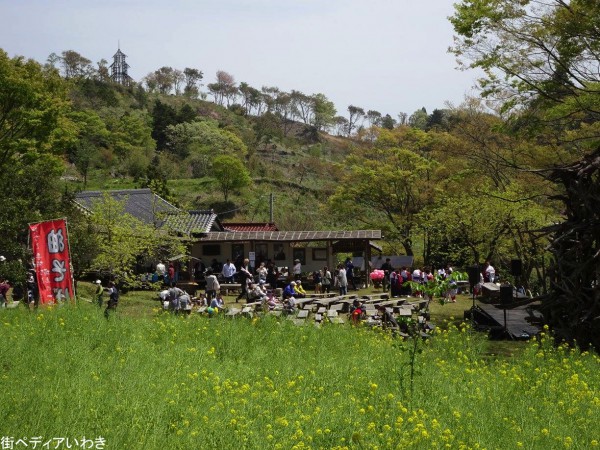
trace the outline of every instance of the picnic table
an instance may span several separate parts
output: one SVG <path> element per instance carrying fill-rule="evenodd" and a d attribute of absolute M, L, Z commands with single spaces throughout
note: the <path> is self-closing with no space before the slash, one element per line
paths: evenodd
<path fill-rule="evenodd" d="M 235 290 L 240 291 L 241 289 L 241 283 L 222 283 L 224 284 L 220 284 L 220 288 L 221 294 L 225 295 L 229 295 L 229 290 Z"/>
<path fill-rule="evenodd" d="M 380 306 L 395 306 L 401 304 L 405 304 L 403 303 L 407 300 L 403 298 L 396 298 L 394 299 L 393 299 L 382 301 L 378 303 L 376 303 Z"/>
<path fill-rule="evenodd" d="M 391 298 L 390 300 L 389 296 L 385 296 L 387 297 L 373 298 L 363 301 L 364 304 L 379 304 L 389 302 L 394 302 L 403 303 L 407 301 L 407 299 L 405 298 Z"/>
<path fill-rule="evenodd" d="M 380 300 L 386 300 L 390 298 L 389 294 L 387 293 L 376 293 L 378 294 L 373 294 L 361 295 L 360 297 L 361 299 L 365 299 L 366 302 L 372 302 Z"/>
<path fill-rule="evenodd" d="M 341 297 L 337 296 L 336 297 L 326 298 L 321 298 L 315 299 L 315 303 L 317 303 L 319 305 L 326 306 L 326 307 L 331 304 L 337 302 L 341 300 Z"/>
<path fill-rule="evenodd" d="M 223 295 L 228 295 L 230 290 L 235 291 L 241 291 L 241 283 L 223 283 L 221 284 L 220 285 L 220 290 Z M 266 289 L 270 289 L 270 284 L 267 283 L 263 285 Z"/>
<path fill-rule="evenodd" d="M 295 303 L 298 307 L 305 304 L 310 303 L 311 303 L 316 300 L 315 299 L 311 297 L 306 297 L 304 298 L 296 299 Z"/>
<path fill-rule="evenodd" d="M 322 298 L 335 297 L 337 294 L 334 292 L 329 292 L 327 293 L 317 293 L 309 294 L 313 297 L 318 298 Z"/>

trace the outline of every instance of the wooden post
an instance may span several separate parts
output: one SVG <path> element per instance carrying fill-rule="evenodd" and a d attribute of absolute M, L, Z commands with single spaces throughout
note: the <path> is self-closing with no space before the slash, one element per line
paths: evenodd
<path fill-rule="evenodd" d="M 370 287 L 370 275 L 371 271 L 370 269 L 371 253 L 371 249 L 370 242 L 367 240 L 366 242 L 364 255 L 365 255 L 364 259 L 365 269 L 365 278 L 366 276 L 365 285 L 366 287 Z"/>

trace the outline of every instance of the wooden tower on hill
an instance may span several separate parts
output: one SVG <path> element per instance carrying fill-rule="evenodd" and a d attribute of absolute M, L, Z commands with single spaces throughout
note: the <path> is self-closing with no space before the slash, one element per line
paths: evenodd
<path fill-rule="evenodd" d="M 118 50 L 113 57 L 113 62 L 110 67 L 111 71 L 111 78 L 114 82 L 125 86 L 129 86 L 133 80 L 131 78 L 128 74 L 128 70 L 129 66 L 126 61 L 126 56 L 123 52 L 122 53 L 119 46 Z"/>

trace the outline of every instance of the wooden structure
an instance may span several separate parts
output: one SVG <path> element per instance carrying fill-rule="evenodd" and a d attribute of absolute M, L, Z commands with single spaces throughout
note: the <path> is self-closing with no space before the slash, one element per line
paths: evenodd
<path fill-rule="evenodd" d="M 236 252 L 246 255 L 254 254 L 256 266 L 260 262 L 259 255 L 262 260 L 270 259 L 277 265 L 287 266 L 291 269 L 294 260 L 299 259 L 302 264 L 302 271 L 312 271 L 321 269 L 326 264 L 331 270 L 335 263 L 334 256 L 336 247 L 345 242 L 350 243 L 352 247 L 361 251 L 370 259 L 371 251 L 374 246 L 373 241 L 381 239 L 381 230 L 340 230 L 336 231 L 284 231 L 210 232 L 197 236 L 192 246 L 191 255 L 198 258 L 204 257 L 205 262 L 212 256 L 207 256 L 207 250 L 216 252 L 215 245 L 223 244 L 231 249 L 231 257 L 220 248 L 219 255 L 235 260 Z M 307 247 L 308 243 L 321 243 L 321 247 Z M 370 280 L 370 268 L 366 269 L 366 283 Z"/>
<path fill-rule="evenodd" d="M 119 48 L 117 52 L 113 56 L 113 62 L 110 66 L 111 73 L 111 77 L 112 81 L 118 84 L 126 86 L 130 86 L 133 80 L 128 74 L 129 66 L 126 61 L 127 56 Z"/>
<path fill-rule="evenodd" d="M 213 210 L 204 210 L 182 211 L 147 189 L 132 189 L 111 191 L 86 191 L 75 194 L 75 202 L 85 213 L 92 213 L 96 203 L 101 201 L 105 195 L 123 202 L 125 211 L 145 223 L 164 228 L 181 237 L 188 245 L 188 273 L 192 273 L 193 264 L 201 260 L 206 266 L 210 266 L 213 259 L 223 264 L 229 258 L 233 263 L 248 257 L 251 266 L 256 267 L 263 261 L 271 260 L 276 266 L 292 269 L 295 260 L 301 260 L 302 272 L 313 272 L 326 266 L 333 272 L 335 261 L 334 254 L 342 252 L 362 253 L 365 260 L 370 261 L 372 248 L 381 253 L 381 249 L 373 242 L 382 239 L 381 230 L 284 231 L 279 231 L 274 223 L 222 223 Z M 366 267 L 365 285 L 370 283 L 370 267 Z"/>

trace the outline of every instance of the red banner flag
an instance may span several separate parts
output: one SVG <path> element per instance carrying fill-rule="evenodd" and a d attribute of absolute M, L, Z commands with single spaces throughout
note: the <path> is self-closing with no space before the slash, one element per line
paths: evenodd
<path fill-rule="evenodd" d="M 40 299 L 40 303 L 44 304 L 60 302 L 74 298 L 69 252 L 66 222 L 63 218 L 29 225 Z"/>

